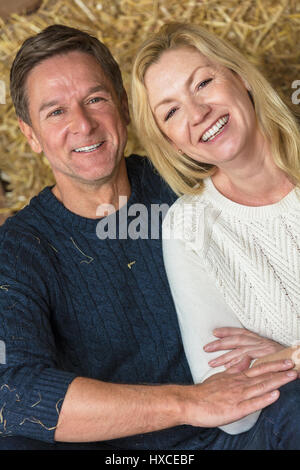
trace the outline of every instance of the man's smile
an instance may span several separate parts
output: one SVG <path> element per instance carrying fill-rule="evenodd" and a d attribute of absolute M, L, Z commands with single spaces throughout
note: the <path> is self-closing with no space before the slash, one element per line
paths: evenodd
<path fill-rule="evenodd" d="M 87 146 L 80 147 L 73 149 L 74 152 L 79 153 L 87 153 L 92 152 L 96 150 L 102 146 L 104 142 L 103 140 L 102 142 L 101 142 Z"/>

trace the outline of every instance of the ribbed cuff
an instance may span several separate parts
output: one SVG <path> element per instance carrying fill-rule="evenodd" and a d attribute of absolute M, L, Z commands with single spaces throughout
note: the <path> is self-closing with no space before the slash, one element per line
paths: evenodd
<path fill-rule="evenodd" d="M 42 371 L 36 379 L 33 385 L 32 394 L 32 398 L 26 400 L 26 406 L 21 398 L 19 402 L 19 406 L 20 413 L 16 413 L 16 407 L 14 411 L 9 411 L 9 419 L 7 419 L 8 424 L 6 430 L 6 435 L 19 435 L 33 439 L 53 443 L 54 441 L 54 435 L 61 407 L 68 388 L 70 384 L 76 376 L 76 374 L 49 368 Z"/>

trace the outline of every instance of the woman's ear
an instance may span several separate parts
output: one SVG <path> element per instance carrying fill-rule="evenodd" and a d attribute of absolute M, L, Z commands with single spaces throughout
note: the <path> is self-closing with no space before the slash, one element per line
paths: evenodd
<path fill-rule="evenodd" d="M 243 84 L 247 90 L 251 92 L 251 87 L 247 80 L 240 75 L 239 73 L 234 70 L 230 68 L 229 69 Z"/>
<path fill-rule="evenodd" d="M 242 77 L 240 77 L 241 80 L 248 91 L 251 92 L 251 88 L 247 80 Z"/>
<path fill-rule="evenodd" d="M 18 118 L 19 127 L 26 138 L 32 150 L 36 153 L 40 153 L 42 152 L 42 148 L 40 143 L 33 129 L 30 125 L 26 123 L 20 118 Z"/>

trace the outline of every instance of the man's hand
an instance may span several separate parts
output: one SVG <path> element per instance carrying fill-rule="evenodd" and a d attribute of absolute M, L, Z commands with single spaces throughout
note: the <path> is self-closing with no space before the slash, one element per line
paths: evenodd
<path fill-rule="evenodd" d="M 215 374 L 201 384 L 194 386 L 194 395 L 191 389 L 187 395 L 187 415 L 186 424 L 204 427 L 218 427 L 241 419 L 248 415 L 264 408 L 277 400 L 279 396 L 278 388 L 287 383 L 296 379 L 298 372 L 291 370 L 294 365 L 293 361 L 276 361 L 262 364 L 242 372 L 237 371 L 239 367 L 233 367 L 224 372 Z"/>
<path fill-rule="evenodd" d="M 284 346 L 272 340 L 265 338 L 246 329 L 242 328 L 225 327 L 214 329 L 213 334 L 220 339 L 218 339 L 204 346 L 204 350 L 207 352 L 211 352 L 225 350 L 231 350 L 208 363 L 212 367 L 224 366 L 228 368 L 239 364 L 239 371 L 249 368 L 252 360 L 276 353 L 284 349 Z"/>
<path fill-rule="evenodd" d="M 296 378 L 298 374 L 290 369 L 295 365 L 292 361 L 278 361 L 262 364 L 243 372 L 237 372 L 237 368 L 233 367 L 224 372 L 216 374 L 200 384 L 194 385 L 131 385 L 107 383 L 96 380 L 79 377 L 75 378 L 70 385 L 62 405 L 55 433 L 55 440 L 67 442 L 86 442 L 107 440 L 159 430 L 184 424 L 203 427 L 218 427 L 238 420 L 275 402 L 279 396 L 278 388 Z"/>

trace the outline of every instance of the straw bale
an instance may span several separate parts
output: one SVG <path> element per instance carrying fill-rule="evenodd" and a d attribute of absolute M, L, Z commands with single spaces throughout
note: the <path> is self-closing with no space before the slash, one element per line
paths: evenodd
<path fill-rule="evenodd" d="M 254 63 L 263 71 L 287 103 L 291 105 L 292 83 L 300 78 L 300 6 L 297 0 L 141 0 L 43 0 L 40 8 L 32 14 L 25 16 L 13 14 L 5 22 L 0 19 L 0 80 L 4 81 L 7 91 L 9 87 L 9 69 L 15 54 L 23 41 L 28 37 L 55 23 L 65 24 L 82 29 L 96 36 L 110 48 L 120 65 L 130 102 L 130 76 L 133 58 L 139 44 L 153 31 L 157 31 L 162 24 L 171 21 L 182 21 L 198 23 L 234 44 Z M 0 104 L 0 163 L 1 179 L 5 182 L 6 194 L 5 202 L 0 205 L 0 213 L 7 211 L 18 211 L 36 194 L 45 186 L 53 184 L 54 180 L 51 170 L 44 156 L 36 155 L 32 152 L 19 130 L 13 107 L 7 92 L 6 97 L 6 104 Z M 134 152 L 144 154 L 135 134 L 134 129 L 130 126 L 126 155 Z"/>

